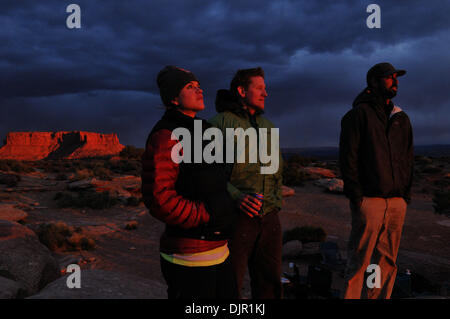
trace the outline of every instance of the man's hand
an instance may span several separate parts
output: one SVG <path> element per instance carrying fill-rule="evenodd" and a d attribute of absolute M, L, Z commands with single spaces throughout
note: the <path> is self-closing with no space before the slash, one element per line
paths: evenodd
<path fill-rule="evenodd" d="M 250 217 L 252 218 L 258 215 L 262 205 L 262 201 L 259 200 L 255 197 L 251 195 L 245 194 L 243 194 L 238 200 L 238 206 L 241 211 L 245 213 Z"/>

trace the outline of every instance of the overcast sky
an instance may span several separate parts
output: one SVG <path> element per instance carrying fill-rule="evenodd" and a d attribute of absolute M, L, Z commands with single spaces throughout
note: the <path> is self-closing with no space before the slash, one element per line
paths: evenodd
<path fill-rule="evenodd" d="M 439 0 L 353 1 L 321 0 L 259 1 L 127 0 L 69 0 L 1 0 L 0 5 L 0 133 L 2 140 L 9 131 L 45 131 L 80 130 L 104 133 L 116 132 L 122 144 L 143 147 L 148 133 L 164 112 L 155 81 L 158 71 L 166 65 L 176 65 L 194 72 L 199 79 L 204 92 L 206 109 L 197 116 L 210 119 L 215 113 L 214 101 L 217 89 L 227 88 L 237 68 L 264 67 L 269 96 L 266 102 L 266 115 L 280 130 L 282 147 L 338 146 L 340 119 L 350 108 L 354 98 L 365 86 L 366 71 L 375 63 L 389 61 L 397 68 L 407 69 L 407 74 L 399 79 L 399 91 L 394 103 L 406 111 L 412 122 L 416 144 L 450 144 L 450 54 L 450 1 Z M 66 25 L 66 7 L 73 2 L 81 7 L 81 29 L 69 29 Z M 381 29 L 369 29 L 366 25 L 367 7 L 371 2 L 381 6 Z"/>

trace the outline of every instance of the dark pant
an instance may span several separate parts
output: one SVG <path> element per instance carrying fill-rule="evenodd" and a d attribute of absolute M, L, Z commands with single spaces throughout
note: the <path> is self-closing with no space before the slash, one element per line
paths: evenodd
<path fill-rule="evenodd" d="M 281 253 L 282 241 L 280 221 L 277 212 L 267 214 L 263 218 L 257 217 L 251 218 L 244 214 L 240 214 L 237 220 L 230 245 L 231 259 L 237 282 L 237 288 L 240 295 L 246 270 L 248 266 L 251 283 L 252 298 L 261 299 L 278 299 L 282 297 L 281 274 Z"/>
<path fill-rule="evenodd" d="M 235 280 L 231 266 L 231 262 L 229 257 L 222 263 L 214 266 L 198 267 L 190 267 L 178 265 L 167 261 L 161 257 L 160 259 L 163 276 L 168 286 L 168 299 L 237 299 L 237 293 Z"/>

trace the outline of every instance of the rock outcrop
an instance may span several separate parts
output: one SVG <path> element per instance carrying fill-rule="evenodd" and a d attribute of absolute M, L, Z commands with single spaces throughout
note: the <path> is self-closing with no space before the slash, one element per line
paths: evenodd
<path fill-rule="evenodd" d="M 312 179 L 325 178 L 336 178 L 336 176 L 334 172 L 332 170 L 324 168 L 318 167 L 303 167 L 301 170 L 308 174 Z"/>
<path fill-rule="evenodd" d="M 342 179 L 334 178 L 323 178 L 325 179 L 320 179 L 315 181 L 314 184 L 317 186 L 324 188 L 328 191 L 332 193 L 341 194 L 343 194 L 344 183 Z"/>
<path fill-rule="evenodd" d="M 293 196 L 295 194 L 295 190 L 292 188 L 288 187 L 284 185 L 282 185 L 282 197 L 284 198 Z"/>
<path fill-rule="evenodd" d="M 4 220 L 0 220 L 0 276 L 16 282 L 20 288 L 22 286 L 24 291 L 23 296 L 34 294 L 51 282 L 55 280 L 60 276 L 58 263 L 52 256 L 50 252 L 39 240 L 34 232 L 28 228 L 17 223 Z"/>
<path fill-rule="evenodd" d="M 24 211 L 20 209 L 14 207 L 14 205 L 10 204 L 4 204 L 0 203 L 0 220 L 4 220 L 16 222 L 23 220 L 29 215 Z"/>
<path fill-rule="evenodd" d="M 81 270 L 80 275 L 80 288 L 68 288 L 67 281 L 70 274 L 66 275 L 51 283 L 36 295 L 29 298 L 31 299 L 162 299 L 167 298 L 166 286 L 159 282 L 127 274 L 101 270 Z"/>
<path fill-rule="evenodd" d="M 117 155 L 125 146 L 120 144 L 116 134 L 106 134 L 78 131 L 71 132 L 11 132 L 7 134 L 4 146 L 0 148 L 0 159 L 26 160 L 31 161 L 45 159 L 57 159 L 61 158 L 72 159 L 76 159 L 90 157 Z"/>
<path fill-rule="evenodd" d="M 16 299 L 21 297 L 25 292 L 22 286 L 18 283 L 14 281 L 4 277 L 0 276 L 0 299 Z"/>

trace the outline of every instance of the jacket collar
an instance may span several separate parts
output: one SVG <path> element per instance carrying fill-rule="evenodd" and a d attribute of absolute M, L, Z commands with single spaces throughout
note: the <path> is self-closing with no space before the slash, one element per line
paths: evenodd
<path fill-rule="evenodd" d="M 185 127 L 189 129 L 194 127 L 194 120 L 202 120 L 196 116 L 193 118 L 185 114 L 174 108 L 172 108 L 167 110 L 166 111 L 163 116 L 163 119 L 165 119 L 175 123 L 179 126 L 181 127 Z"/>
<path fill-rule="evenodd" d="M 245 117 L 249 119 L 252 117 L 248 111 L 243 105 L 241 101 L 239 101 L 233 96 L 229 90 L 221 89 L 217 91 L 215 104 L 216 106 L 216 111 L 219 113 L 223 112 L 228 111 L 232 113 L 241 117 Z M 265 112 L 257 110 L 253 116 L 256 118 L 259 115 L 263 114 Z"/>
<path fill-rule="evenodd" d="M 390 117 L 391 118 L 394 114 L 402 112 L 402 109 L 398 106 L 394 105 L 394 106 L 391 112 Z"/>

